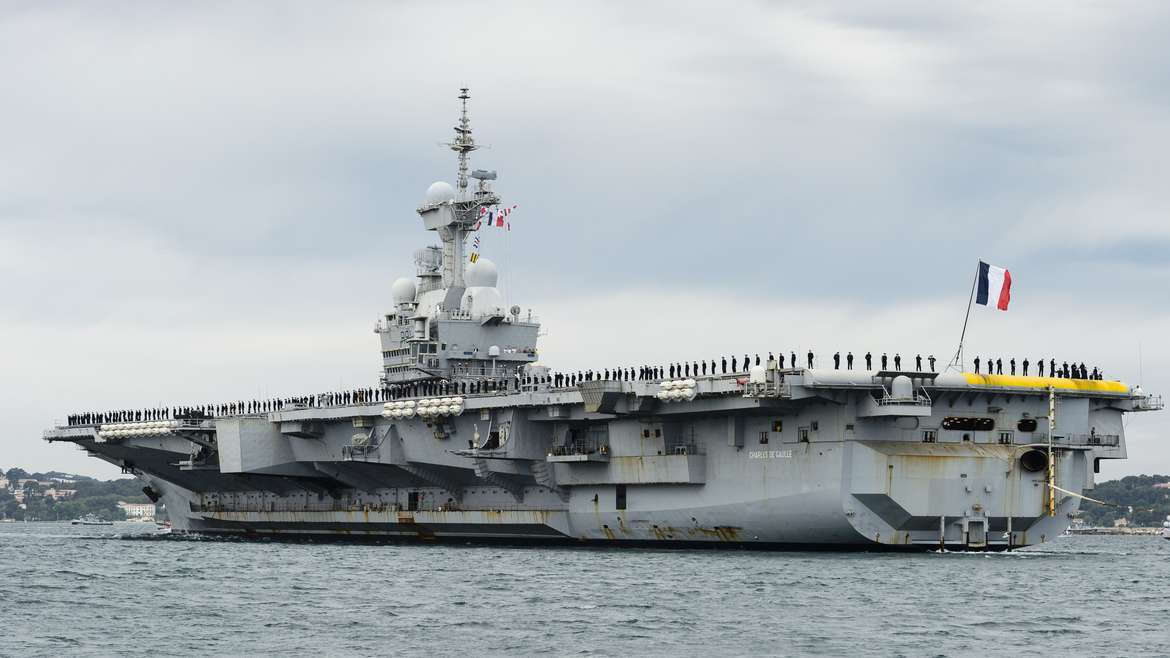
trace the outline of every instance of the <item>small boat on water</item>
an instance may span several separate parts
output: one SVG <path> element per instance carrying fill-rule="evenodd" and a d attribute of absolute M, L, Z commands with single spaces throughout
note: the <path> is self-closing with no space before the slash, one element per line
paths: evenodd
<path fill-rule="evenodd" d="M 1163 522 L 1163 528 L 1162 535 L 1164 539 L 1170 540 L 1170 515 L 1168 515 L 1167 520 Z"/>
<path fill-rule="evenodd" d="M 91 513 L 77 519 L 71 521 L 71 525 L 113 525 L 113 521 L 104 520 Z"/>

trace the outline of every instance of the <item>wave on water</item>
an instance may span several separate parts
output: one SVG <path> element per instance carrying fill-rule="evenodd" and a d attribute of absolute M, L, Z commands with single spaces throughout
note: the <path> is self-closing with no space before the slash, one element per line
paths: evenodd
<path fill-rule="evenodd" d="M 497 547 L 331 546 L 317 544 L 271 543 L 195 535 L 155 535 L 150 532 L 70 533 L 46 524 L 40 534 L 31 528 L 0 528 L 0 554 L 19 559 L 0 559 L 0 600 L 6 603 L 0 654 L 19 646 L 21 656 L 152 654 L 248 655 L 301 654 L 342 655 L 454 655 L 472 648 L 476 654 L 697 655 L 812 653 L 849 656 L 1015 654 L 1022 648 L 1015 640 L 1036 637 L 1023 651 L 1070 655 L 1133 655 L 1166 652 L 1151 629 L 1164 629 L 1168 607 L 1163 580 L 1170 544 L 1121 537 L 1075 538 L 1016 552 L 830 555 L 765 553 L 543 549 L 502 550 Z M 140 634 L 117 632 L 149 618 L 201 620 L 157 636 L 161 645 Z"/>

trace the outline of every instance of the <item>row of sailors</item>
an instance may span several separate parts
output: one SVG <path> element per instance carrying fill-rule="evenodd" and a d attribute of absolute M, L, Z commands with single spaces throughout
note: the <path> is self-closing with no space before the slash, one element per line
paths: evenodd
<path fill-rule="evenodd" d="M 664 366 L 645 366 L 634 368 L 618 368 L 599 371 L 587 371 L 551 377 L 555 383 L 560 379 L 570 386 L 579 381 L 588 381 L 593 379 L 640 380 L 658 380 L 711 375 L 745 373 L 749 371 L 752 365 L 763 365 L 763 358 L 756 353 L 754 359 L 745 354 L 741 362 L 737 356 L 725 357 L 708 361 L 677 362 Z M 787 367 L 798 368 L 797 354 L 791 351 L 787 358 L 782 351 L 778 354 L 767 353 L 767 366 L 783 369 Z M 813 368 L 817 356 L 810 350 L 806 356 L 807 368 Z M 854 356 L 850 351 L 844 356 L 847 369 L 853 370 Z M 867 371 L 873 369 L 873 353 L 866 353 L 864 357 Z M 834 369 L 841 369 L 842 355 L 838 352 L 833 355 Z M 888 369 L 890 357 L 883 353 L 880 358 L 881 369 Z M 894 368 L 900 371 L 902 366 L 900 353 L 893 357 Z M 923 356 L 916 355 L 916 371 L 923 372 Z M 931 354 L 927 359 L 931 372 L 935 370 L 936 358 Z"/>
<path fill-rule="evenodd" d="M 722 357 L 718 360 L 685 362 L 676 362 L 664 367 L 617 368 L 612 371 L 613 378 L 623 380 L 657 380 L 710 375 L 747 373 L 752 365 L 763 365 L 763 358 L 756 353 L 754 359 L 745 354 L 741 362 L 737 356 Z M 796 352 L 790 352 L 787 356 L 782 352 L 778 354 L 767 353 L 767 366 L 781 368 L 799 368 Z M 923 356 L 919 353 L 915 358 L 915 370 L 919 372 L 935 372 L 936 359 L 932 354 L 925 358 L 930 370 L 923 370 Z M 881 370 L 888 370 L 891 358 L 884 352 L 879 358 Z M 855 356 L 849 351 L 844 357 L 846 369 L 853 370 Z M 874 356 L 868 351 L 864 356 L 866 370 L 873 370 Z M 834 369 L 841 369 L 843 356 L 839 351 L 833 354 Z M 807 368 L 813 368 L 817 356 L 810 350 L 806 355 Z M 897 352 L 892 359 L 895 370 L 902 370 L 902 357 Z M 607 369 L 597 373 L 600 378 L 609 379 L 611 371 Z"/>
<path fill-rule="evenodd" d="M 435 395 L 474 394 L 517 391 L 523 387 L 542 384 L 558 388 L 573 387 L 582 382 L 598 380 L 655 381 L 687 377 L 746 372 L 754 365 L 762 365 L 761 355 L 756 354 L 754 360 L 745 354 L 741 362 L 736 356 L 701 362 L 673 363 L 668 366 L 646 366 L 558 373 L 537 377 L 516 374 L 512 377 L 467 381 L 433 380 L 302 396 L 185 407 L 171 407 L 72 414 L 67 417 L 69 426 L 124 422 L 167 420 L 196 420 L 274 412 L 293 407 L 333 407 Z M 1095 366 L 1090 373 L 1084 363 L 1063 363 L 1059 368 L 1053 358 L 1047 366 L 1050 377 L 1103 380 L 1103 373 Z M 1003 374 L 1003 361 L 975 357 L 975 373 L 979 373 L 986 362 L 988 374 Z M 785 367 L 785 355 L 768 353 L 768 366 Z M 915 371 L 924 372 L 921 354 L 915 356 Z M 1045 362 L 1042 358 L 1037 362 L 1038 376 L 1045 376 Z M 1021 362 L 1023 375 L 1028 376 L 1031 363 L 1026 358 Z M 864 355 L 867 370 L 872 370 L 873 355 L 868 352 Z M 889 357 L 884 352 L 880 358 L 881 369 L 888 369 Z M 894 370 L 901 370 L 901 356 L 897 353 L 893 356 Z M 834 369 L 841 369 L 841 356 L 839 352 L 833 355 Z M 850 351 L 845 357 L 846 369 L 852 369 L 854 358 Z M 1008 363 L 1010 374 L 1015 375 L 1018 368 L 1013 357 Z M 928 355 L 929 372 L 935 372 L 936 358 Z M 808 367 L 812 368 L 816 355 L 810 350 L 807 354 Z M 796 356 L 793 351 L 788 362 L 795 367 Z"/>
<path fill-rule="evenodd" d="M 1090 380 L 1104 380 L 1104 373 L 1097 367 L 1093 367 L 1091 372 L 1082 361 L 1079 365 L 1075 361 L 1070 365 L 1067 361 L 1058 366 L 1054 358 L 1048 360 L 1048 377 L 1058 378 Z M 981 374 L 981 367 L 986 364 L 986 374 L 1004 374 L 1004 361 L 1000 358 L 982 360 L 978 357 L 974 357 L 974 369 L 976 374 Z M 1042 357 L 1036 361 L 1037 375 L 1041 377 L 1045 377 L 1045 361 Z M 1009 374 L 1017 375 L 1017 362 L 1015 358 L 1011 358 L 1008 363 Z M 1031 364 L 1029 360 L 1025 358 L 1021 363 L 1023 376 L 1028 376 Z"/>
<path fill-rule="evenodd" d="M 201 420 L 223 417 L 268 413 L 295 408 L 320 408 L 384 402 L 392 399 L 447 394 L 471 394 L 518 390 L 520 380 L 489 379 L 470 382 L 429 381 L 375 388 L 367 388 L 282 398 L 246 400 L 217 404 L 79 413 L 68 415 L 67 420 L 69 426 L 97 425 L 112 423 L 171 420 Z"/>
<path fill-rule="evenodd" d="M 666 367 L 616 368 L 612 370 L 579 372 L 575 375 L 553 375 L 552 380 L 555 386 L 566 385 L 571 386 L 580 381 L 588 381 L 592 379 L 641 380 L 657 380 L 746 372 L 754 365 L 761 365 L 762 360 L 759 354 L 755 354 L 754 361 L 745 354 L 741 363 L 735 356 L 719 360 L 673 363 Z M 1059 368 L 1054 358 L 1048 361 L 1049 377 L 1060 378 L 1103 380 L 1103 371 L 1096 367 L 1090 371 L 1083 362 L 1079 364 L 1064 362 Z M 937 359 L 932 353 L 925 358 L 928 369 L 923 369 L 924 359 L 921 354 L 915 354 L 913 372 L 936 372 Z M 987 374 L 1003 374 L 1004 363 L 1002 359 L 987 359 Z M 783 353 L 776 355 L 768 353 L 768 366 L 784 369 L 786 361 Z M 893 370 L 901 372 L 903 364 L 901 354 L 896 352 L 892 359 Z M 888 370 L 891 360 L 887 353 L 882 353 L 879 358 L 880 370 Z M 874 370 L 874 359 L 872 353 L 868 352 L 864 356 L 865 370 Z M 846 369 L 853 370 L 855 357 L 851 352 L 847 352 L 844 358 Z M 840 351 L 832 355 L 834 369 L 841 370 L 842 358 Z M 817 356 L 810 350 L 806 356 L 807 367 L 812 370 Z M 1045 363 L 1043 358 L 1036 361 L 1038 376 L 1045 377 Z M 1017 360 L 1011 357 L 1008 362 L 1010 375 L 1017 375 Z M 1022 374 L 1028 377 L 1031 363 L 1026 357 L 1022 362 Z M 788 362 L 792 368 L 798 367 L 795 352 L 790 352 Z M 976 356 L 974 363 L 976 373 L 980 373 L 982 361 Z"/>
<path fill-rule="evenodd" d="M 218 417 L 274 412 L 296 405 L 322 407 L 384 401 L 387 391 L 374 388 L 363 388 L 346 391 L 325 393 L 299 397 L 277 398 L 265 400 L 243 400 L 225 403 L 192 406 L 163 407 L 132 410 L 122 410 L 99 412 L 87 412 L 68 415 L 69 426 L 130 422 L 172 420 L 200 420 Z"/>

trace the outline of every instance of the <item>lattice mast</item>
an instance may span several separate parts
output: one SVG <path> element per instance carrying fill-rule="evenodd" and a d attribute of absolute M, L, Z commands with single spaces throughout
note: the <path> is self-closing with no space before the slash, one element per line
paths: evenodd
<path fill-rule="evenodd" d="M 457 183 L 459 199 L 464 200 L 468 184 L 469 154 L 479 148 L 474 141 L 468 112 L 469 88 L 461 88 L 459 98 L 461 102 L 461 113 L 458 125 L 454 127 L 456 135 L 453 141 L 447 144 L 450 149 L 458 153 L 458 174 Z"/>
<path fill-rule="evenodd" d="M 443 219 L 435 221 L 427 220 L 424 212 L 420 209 L 428 228 L 437 232 L 442 242 L 442 283 L 446 288 L 459 289 L 465 287 L 464 274 L 467 265 L 465 256 L 466 238 L 480 220 L 480 207 L 498 204 L 499 199 L 491 189 L 488 182 L 496 179 L 496 171 L 470 170 L 470 153 L 480 148 L 473 136 L 469 112 L 470 88 L 461 88 L 458 98 L 461 102 L 461 111 L 453 141 L 444 144 L 458 154 L 458 168 L 455 198 L 445 205 L 449 208 L 449 214 L 442 215 Z M 472 177 L 479 182 L 474 191 L 469 191 L 469 181 Z"/>

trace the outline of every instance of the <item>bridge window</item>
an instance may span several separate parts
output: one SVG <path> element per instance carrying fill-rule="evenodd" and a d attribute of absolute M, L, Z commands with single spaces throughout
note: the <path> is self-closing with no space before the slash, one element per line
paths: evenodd
<path fill-rule="evenodd" d="M 1006 445 L 1009 445 L 1013 443 L 1013 436 L 1012 432 L 1008 431 L 1009 432 L 1000 432 L 999 435 L 998 443 Z"/>
<path fill-rule="evenodd" d="M 625 510 L 627 506 L 627 492 L 625 483 L 616 485 L 615 506 L 616 510 Z"/>
<path fill-rule="evenodd" d="M 766 431 L 761 431 L 759 435 L 759 442 L 761 445 L 768 444 L 769 440 L 769 433 Z"/>
<path fill-rule="evenodd" d="M 922 441 L 925 443 L 937 443 L 937 430 L 924 430 L 922 436 Z"/>
<path fill-rule="evenodd" d="M 782 426 L 783 428 L 782 420 L 777 419 L 773 421 L 772 426 L 772 432 L 782 432 Z"/>
<path fill-rule="evenodd" d="M 1018 431 L 1023 432 L 1032 432 L 1036 431 L 1038 424 L 1036 419 L 1026 418 L 1020 420 L 1017 424 Z"/>
<path fill-rule="evenodd" d="M 800 428 L 798 433 L 800 442 L 805 442 L 805 443 L 809 442 L 809 428 Z"/>
<path fill-rule="evenodd" d="M 942 422 L 943 429 L 952 430 L 987 431 L 994 429 L 995 424 L 994 419 L 990 418 L 970 417 L 945 417 Z"/>

